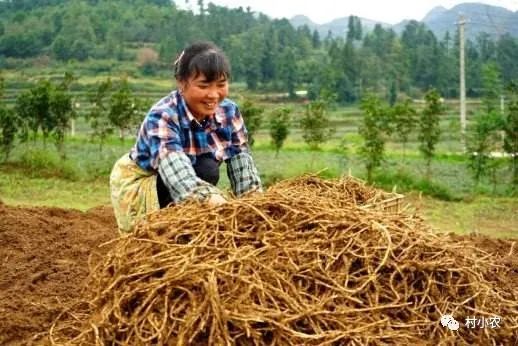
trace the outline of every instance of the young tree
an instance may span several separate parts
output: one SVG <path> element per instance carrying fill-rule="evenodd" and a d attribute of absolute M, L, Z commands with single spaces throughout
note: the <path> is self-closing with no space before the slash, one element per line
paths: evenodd
<path fill-rule="evenodd" d="M 499 113 L 492 111 L 488 113 L 482 112 L 477 114 L 472 125 L 469 129 L 468 148 L 470 154 L 468 167 L 471 169 L 474 178 L 477 185 L 482 177 L 488 175 L 489 171 L 491 168 L 491 160 L 490 153 L 491 149 L 496 143 L 499 140 L 498 131 L 502 126 L 502 119 Z"/>
<path fill-rule="evenodd" d="M 256 132 L 258 131 L 261 125 L 262 119 L 262 115 L 264 112 L 264 108 L 256 106 L 253 102 L 249 100 L 245 100 L 241 105 L 240 110 L 243 117 L 245 121 L 248 134 L 248 141 L 251 147 L 253 146 L 255 139 L 254 137 Z"/>
<path fill-rule="evenodd" d="M 486 113 L 490 113 L 498 109 L 499 101 L 500 96 L 502 92 L 500 72 L 496 63 L 493 62 L 482 65 L 482 78 L 483 94 L 482 101 L 485 108 Z"/>
<path fill-rule="evenodd" d="M 498 111 L 499 98 L 501 91 L 500 73 L 495 63 L 487 63 L 482 66 L 482 82 L 483 90 L 482 101 L 484 106 L 482 111 L 477 114 L 472 125 L 469 130 L 468 141 L 467 146 L 470 154 L 468 166 L 471 170 L 477 186 L 482 177 L 491 174 L 494 179 L 496 169 L 495 160 L 491 160 L 491 149 L 494 148 L 499 140 L 499 130 L 501 130 L 503 125 L 503 120 L 501 115 Z M 493 179 L 494 187 L 497 180 Z"/>
<path fill-rule="evenodd" d="M 118 84 L 118 88 L 110 95 L 108 118 L 113 126 L 119 130 L 119 137 L 121 141 L 124 139 L 124 131 L 130 129 L 136 122 L 136 116 L 140 113 L 142 105 L 136 97 L 134 97 L 129 84 L 126 78 L 122 78 Z"/>
<path fill-rule="evenodd" d="M 102 151 L 103 144 L 108 136 L 114 132 L 114 128 L 108 117 L 108 110 L 109 106 L 107 103 L 107 99 L 112 86 L 112 81 L 108 78 L 108 79 L 99 83 L 89 95 L 89 100 L 92 105 L 92 107 L 86 117 L 93 131 L 91 134 L 92 139 L 97 138 L 99 139 L 99 151 Z"/>
<path fill-rule="evenodd" d="M 283 145 L 283 144 L 289 133 L 290 115 L 292 110 L 288 108 L 281 108 L 276 110 L 271 114 L 269 124 L 270 134 L 274 146 L 276 151 L 276 158 L 279 152 Z"/>
<path fill-rule="evenodd" d="M 19 119 L 16 119 L 16 113 L 7 109 L 5 106 L 3 101 L 4 83 L 2 76 L 0 76 L 0 147 L 4 155 L 3 160 L 7 160 L 12 149 L 13 149 L 16 136 L 18 129 L 18 125 Z"/>
<path fill-rule="evenodd" d="M 311 101 L 306 107 L 305 112 L 300 121 L 301 126 L 303 133 L 303 140 L 309 145 L 312 150 L 318 149 L 321 144 L 328 140 L 333 131 L 330 128 L 330 122 L 326 110 L 326 101 L 322 100 Z"/>
<path fill-rule="evenodd" d="M 18 130 L 17 125 L 17 121 L 15 113 L 6 109 L 2 104 L 0 107 L 0 148 L 4 155 L 2 160 L 7 161 L 8 157 L 13 148 L 15 143 L 16 135 Z"/>
<path fill-rule="evenodd" d="M 66 155 L 64 148 L 65 133 L 70 126 L 71 119 L 75 116 L 75 112 L 72 100 L 73 100 L 72 96 L 69 92 L 69 87 L 74 78 L 73 75 L 66 73 L 61 84 L 57 86 L 52 85 L 50 89 L 49 106 L 49 110 L 52 135 L 59 153 L 60 153 L 62 159 L 65 159 Z"/>
<path fill-rule="evenodd" d="M 361 107 L 360 107 L 363 112 L 363 123 L 360 125 L 359 130 L 360 135 L 365 139 L 359 152 L 365 161 L 367 173 L 367 181 L 372 183 L 372 176 L 375 169 L 380 166 L 384 158 L 385 141 L 384 137 L 386 133 L 384 122 L 385 114 L 387 111 L 382 105 L 380 99 L 373 95 L 366 95 L 362 100 Z"/>
<path fill-rule="evenodd" d="M 440 136 L 439 118 L 443 111 L 443 107 L 441 103 L 439 94 L 434 88 L 425 94 L 426 105 L 421 114 L 419 121 L 419 130 L 418 139 L 420 142 L 419 149 L 423 155 L 426 161 L 426 176 L 429 178 L 431 174 L 431 161 L 434 156 L 435 151 L 435 147 L 439 140 Z"/>
<path fill-rule="evenodd" d="M 20 94 L 17 98 L 15 106 L 15 113 L 23 120 L 22 133 L 22 139 L 27 140 L 31 133 L 34 141 L 40 128 L 45 142 L 49 135 L 53 126 L 50 113 L 50 97 L 51 83 L 47 80 L 41 80 L 28 90 Z"/>
<path fill-rule="evenodd" d="M 406 155 L 406 146 L 408 142 L 410 135 L 416 126 L 417 120 L 417 110 L 410 105 L 411 100 L 408 99 L 401 103 L 396 103 L 392 109 L 392 116 L 393 124 L 395 131 L 403 145 L 403 159 Z"/>
<path fill-rule="evenodd" d="M 510 161 L 512 173 L 512 185 L 515 192 L 518 187 L 518 84 L 512 83 L 507 87 L 510 100 L 508 107 L 508 111 L 504 120 L 504 131 L 505 135 L 504 144 L 504 151 L 510 155 Z"/>

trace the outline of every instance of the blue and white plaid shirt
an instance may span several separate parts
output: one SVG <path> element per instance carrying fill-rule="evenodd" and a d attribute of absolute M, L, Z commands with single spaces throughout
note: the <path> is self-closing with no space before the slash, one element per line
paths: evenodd
<path fill-rule="evenodd" d="M 222 101 L 213 116 L 205 118 L 201 123 L 197 121 L 187 107 L 183 98 L 179 92 L 174 91 L 154 105 L 148 113 L 140 128 L 135 145 L 130 152 L 131 159 L 135 161 L 138 166 L 147 171 L 159 171 L 171 194 L 174 202 L 180 202 L 193 195 L 197 198 L 204 199 L 210 194 L 219 192 L 216 188 L 197 177 L 192 166 L 196 161 L 196 156 L 211 152 L 218 161 L 226 160 L 227 164 L 227 172 L 234 194 L 238 196 L 250 191 L 261 191 L 261 182 L 254 163 L 248 152 L 247 133 L 242 117 L 236 104 L 230 100 L 226 99 Z"/>
<path fill-rule="evenodd" d="M 149 171 L 157 171 L 159 160 L 164 158 L 171 152 L 184 152 L 194 164 L 197 156 L 206 153 L 213 153 L 216 159 L 220 161 L 229 159 L 239 153 L 248 151 L 247 138 L 247 132 L 241 115 L 236 104 L 230 100 L 226 99 L 221 102 L 214 115 L 205 119 L 200 123 L 196 120 L 185 104 L 185 100 L 178 91 L 174 91 L 154 105 L 148 113 L 140 128 L 135 146 L 131 150 L 130 157 L 143 169 Z"/>

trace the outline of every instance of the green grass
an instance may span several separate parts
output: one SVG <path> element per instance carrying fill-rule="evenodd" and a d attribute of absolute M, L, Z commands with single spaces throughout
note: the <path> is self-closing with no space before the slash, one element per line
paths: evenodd
<path fill-rule="evenodd" d="M 22 171 L 15 171 L 3 168 L 0 172 L 0 199 L 5 203 L 12 205 L 37 206 L 51 206 L 63 208 L 70 208 L 82 210 L 87 210 L 95 206 L 110 204 L 110 199 L 108 181 L 107 179 L 88 181 L 73 181 L 56 178 L 42 177 L 34 177 L 29 175 Z"/>
<path fill-rule="evenodd" d="M 485 235 L 498 238 L 518 238 L 518 217 L 516 212 L 518 209 L 518 202 L 516 198 L 502 198 L 496 197 L 478 196 L 469 201 L 453 202 L 443 201 L 430 198 L 419 198 L 415 193 L 410 195 L 407 199 L 413 205 L 419 207 L 419 212 L 423 217 L 436 231 L 444 233 L 470 234 L 472 233 Z"/>

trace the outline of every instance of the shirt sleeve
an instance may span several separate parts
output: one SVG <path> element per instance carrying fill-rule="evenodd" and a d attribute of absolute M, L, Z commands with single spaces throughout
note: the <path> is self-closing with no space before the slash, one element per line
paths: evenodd
<path fill-rule="evenodd" d="M 238 108 L 236 106 L 235 112 L 232 118 L 232 127 L 231 142 L 237 153 L 242 152 L 248 152 L 248 135 L 244 121 L 242 116 Z"/>
<path fill-rule="evenodd" d="M 246 193 L 254 191 L 262 192 L 262 184 L 255 164 L 250 154 L 242 152 L 227 160 L 227 172 L 232 189 L 235 195 L 239 197 Z"/>
<path fill-rule="evenodd" d="M 197 177 L 190 160 L 184 152 L 171 152 L 159 162 L 158 170 L 168 189 L 174 203 L 177 204 L 190 198 L 193 198 L 202 201 L 207 199 L 214 194 L 222 194 L 219 189 Z"/>
<path fill-rule="evenodd" d="M 137 160 L 141 161 L 150 166 L 143 168 L 157 170 L 159 162 L 171 152 L 183 152 L 182 140 L 180 135 L 181 131 L 177 113 L 171 114 L 165 110 L 156 110 L 148 114 L 142 126 L 137 140 L 136 153 Z"/>

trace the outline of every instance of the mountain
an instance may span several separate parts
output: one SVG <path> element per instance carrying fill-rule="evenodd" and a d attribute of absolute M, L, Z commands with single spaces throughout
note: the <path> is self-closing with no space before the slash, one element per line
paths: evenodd
<path fill-rule="evenodd" d="M 317 30 L 321 38 L 327 37 L 329 31 L 333 37 L 339 37 L 337 36 L 345 37 L 348 29 L 349 16 L 344 17 L 335 19 L 332 21 L 324 24 L 320 24 L 314 23 L 311 19 L 306 16 L 302 15 L 297 15 L 290 19 L 291 24 L 295 27 L 306 25 L 312 30 L 310 31 Z M 363 30 L 367 31 L 371 31 L 376 24 L 380 24 L 385 28 L 391 27 L 391 25 L 386 23 L 376 21 L 369 19 L 359 17 L 362 24 Z"/>
<path fill-rule="evenodd" d="M 502 7 L 488 5 L 477 3 L 464 3 L 456 6 L 449 10 L 445 10 L 434 12 L 436 9 L 429 12 L 422 21 L 431 29 L 438 38 L 442 38 L 448 30 L 451 34 L 457 30 L 457 23 L 461 15 L 467 20 L 466 28 L 466 34 L 468 38 L 473 39 L 477 37 L 481 32 L 485 32 L 494 37 L 509 33 L 513 36 L 518 37 L 518 12 L 513 12 Z"/>
<path fill-rule="evenodd" d="M 435 7 L 429 12 L 427 14 L 422 20 L 423 22 L 430 21 L 437 19 L 440 19 L 443 14 L 448 11 L 445 7 L 441 6 L 436 6 L 438 7 Z"/>
<path fill-rule="evenodd" d="M 462 13 L 467 22 L 465 31 L 468 39 L 475 39 L 481 32 L 485 32 L 494 38 L 509 32 L 513 37 L 518 37 L 518 11 L 514 12 L 502 7 L 489 5 L 478 3 L 462 3 L 450 9 L 440 6 L 435 7 L 428 12 L 420 21 L 427 25 L 434 33 L 437 38 L 441 39 L 448 30 L 452 35 L 457 29 L 457 23 Z M 298 15 L 289 20 L 295 27 L 307 25 L 312 31 L 316 29 L 322 38 L 327 36 L 330 30 L 333 37 L 344 37 L 347 31 L 349 16 L 342 17 L 321 25 L 314 23 L 309 17 Z M 395 32 L 401 33 L 410 20 L 405 20 L 395 25 L 393 25 L 370 19 L 360 18 L 365 31 L 370 31 L 376 24 L 380 24 L 385 28 L 392 28 Z"/>

